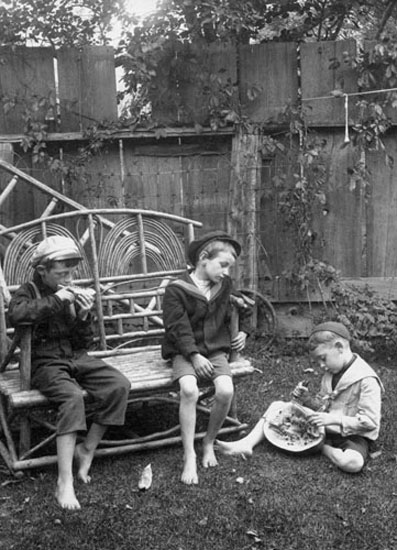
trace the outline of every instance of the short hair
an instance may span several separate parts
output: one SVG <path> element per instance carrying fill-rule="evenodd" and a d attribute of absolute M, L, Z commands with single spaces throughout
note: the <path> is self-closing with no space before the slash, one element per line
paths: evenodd
<path fill-rule="evenodd" d="M 342 341 L 345 345 L 349 344 L 349 340 L 331 331 L 326 330 L 322 331 L 317 331 L 311 334 L 308 341 L 309 351 L 314 351 L 318 346 L 323 344 L 327 344 L 331 345 L 337 341 Z"/>
<path fill-rule="evenodd" d="M 238 255 L 236 250 L 234 246 L 230 242 L 221 240 L 217 240 L 209 242 L 206 246 L 202 247 L 204 248 L 199 253 L 206 252 L 209 260 L 217 256 L 221 252 L 225 251 L 231 253 L 234 258 L 236 259 Z"/>

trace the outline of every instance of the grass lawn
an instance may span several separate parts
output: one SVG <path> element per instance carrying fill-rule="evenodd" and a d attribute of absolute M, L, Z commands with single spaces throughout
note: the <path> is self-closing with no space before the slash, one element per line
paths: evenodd
<path fill-rule="evenodd" d="M 0 472 L 0 548 L 6 550 L 66 549 L 107 550 L 244 550 L 248 549 L 285 550 L 394 550 L 397 546 L 397 450 L 395 440 L 395 420 L 397 416 L 397 368 L 372 362 L 386 389 L 383 405 L 383 426 L 377 449 L 378 453 L 359 475 L 348 475 L 339 471 L 321 455 L 298 458 L 279 452 L 266 442 L 257 447 L 252 458 L 246 461 L 233 457 L 220 457 L 220 467 L 208 471 L 200 468 L 200 485 L 188 488 L 179 482 L 181 466 L 181 446 L 176 446 L 155 451 L 96 460 L 92 469 L 93 483 L 89 486 L 77 485 L 77 495 L 82 506 L 81 512 L 65 512 L 59 509 L 53 497 L 56 472 L 54 467 L 26 472 L 22 479 L 14 479 L 2 468 Z M 309 378 L 313 388 L 317 387 L 320 376 L 316 373 L 304 373 L 309 366 L 306 356 L 282 356 L 280 351 L 264 352 L 257 346 L 248 352 L 254 359 L 256 367 L 262 371 L 239 383 L 238 389 L 240 418 L 253 426 L 265 408 L 276 399 L 289 399 L 289 392 L 300 379 Z M 153 464 L 153 483 L 151 489 L 143 493 L 136 489 L 141 470 L 149 463 Z"/>

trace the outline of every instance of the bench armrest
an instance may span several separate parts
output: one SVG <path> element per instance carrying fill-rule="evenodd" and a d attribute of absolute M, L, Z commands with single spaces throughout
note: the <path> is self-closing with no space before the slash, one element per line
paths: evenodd
<path fill-rule="evenodd" d="M 32 324 L 25 324 L 17 327 L 15 331 L 14 336 L 9 349 L 5 355 L 0 367 L 0 372 L 4 372 L 16 349 L 19 345 L 20 351 L 19 368 L 20 372 L 21 390 L 31 390 L 31 348 Z"/>

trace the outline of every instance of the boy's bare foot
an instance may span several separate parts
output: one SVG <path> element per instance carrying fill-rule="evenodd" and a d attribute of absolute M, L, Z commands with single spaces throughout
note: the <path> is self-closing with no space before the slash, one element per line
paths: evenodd
<path fill-rule="evenodd" d="M 253 453 L 253 449 L 247 443 L 243 441 L 227 442 L 216 440 L 215 443 L 215 448 L 224 455 L 228 455 L 232 456 L 239 455 L 245 458 L 251 457 Z"/>
<path fill-rule="evenodd" d="M 196 457 L 197 456 L 193 455 L 188 457 L 184 457 L 184 466 L 181 478 L 182 483 L 189 485 L 198 485 L 198 477 L 197 470 Z"/>
<path fill-rule="evenodd" d="M 72 479 L 71 481 L 63 482 L 62 480 L 58 480 L 56 489 L 55 496 L 60 507 L 66 510 L 80 510 L 81 507 L 77 499 L 75 494 Z"/>
<path fill-rule="evenodd" d="M 202 463 L 204 468 L 213 467 L 214 467 L 218 466 L 218 462 L 216 456 L 215 457 L 214 447 L 213 443 L 205 443 L 203 440 L 203 456 Z"/>
<path fill-rule="evenodd" d="M 89 451 L 85 448 L 84 443 L 79 443 L 81 444 L 76 445 L 75 452 L 75 456 L 78 466 L 78 471 L 77 475 L 78 479 L 79 479 L 85 483 L 90 483 L 92 478 L 88 475 L 94 456 L 94 452 Z"/>

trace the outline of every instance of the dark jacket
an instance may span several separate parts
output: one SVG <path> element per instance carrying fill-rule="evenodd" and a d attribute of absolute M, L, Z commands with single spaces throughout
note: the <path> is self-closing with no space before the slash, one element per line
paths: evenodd
<path fill-rule="evenodd" d="M 171 358 L 178 354 L 182 354 L 185 358 L 189 359 L 192 353 L 199 353 L 207 357 L 218 352 L 231 353 L 231 334 L 230 330 L 231 312 L 230 298 L 232 291 L 232 280 L 228 277 L 223 278 L 220 286 L 210 300 L 203 296 L 186 271 L 178 280 L 172 282 L 166 287 L 163 304 L 163 315 L 165 330 L 165 334 L 162 347 L 162 354 L 165 359 Z M 249 334 L 250 329 L 247 317 L 250 312 L 241 316 L 240 329 Z"/>
<path fill-rule="evenodd" d="M 37 288 L 39 295 L 31 283 L 25 283 L 16 291 L 10 303 L 8 315 L 11 324 L 16 327 L 22 324 L 33 323 L 32 346 L 32 360 L 50 358 L 70 357 L 78 350 L 87 349 L 92 342 L 93 334 L 90 314 L 84 322 L 70 313 L 69 303 L 61 300 L 52 289 L 43 283 L 40 276 L 35 272 L 33 280 Z"/>

